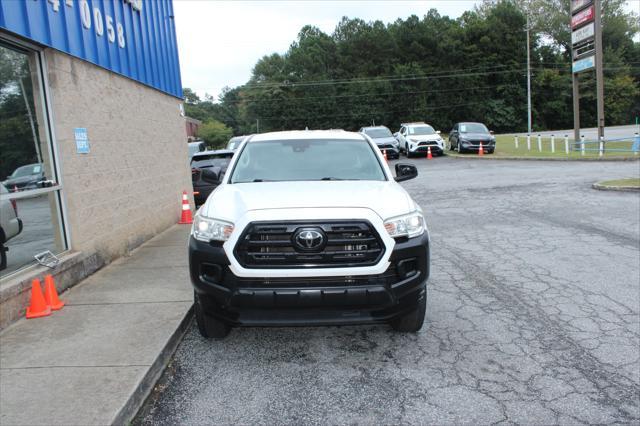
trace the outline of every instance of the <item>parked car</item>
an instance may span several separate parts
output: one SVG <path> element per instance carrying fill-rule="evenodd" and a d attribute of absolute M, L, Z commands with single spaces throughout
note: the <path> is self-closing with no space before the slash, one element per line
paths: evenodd
<path fill-rule="evenodd" d="M 399 131 L 393 135 L 399 142 L 400 151 L 404 152 L 409 157 L 413 155 L 419 155 L 423 156 L 427 154 L 429 147 L 431 148 L 432 155 L 442 155 L 444 151 L 444 141 L 440 135 L 440 131 L 436 131 L 433 127 L 423 122 L 414 122 L 412 123 L 402 123 Z"/>
<path fill-rule="evenodd" d="M 35 163 L 18 167 L 18 168 L 14 170 L 2 184 L 11 192 L 40 188 L 45 179 L 44 169 L 42 163 Z"/>
<path fill-rule="evenodd" d="M 398 159 L 400 156 L 399 143 L 388 128 L 384 126 L 372 126 L 370 127 L 363 127 L 358 131 L 364 134 L 371 138 L 381 151 L 387 154 L 387 159 Z"/>
<path fill-rule="evenodd" d="M 483 146 L 483 152 L 491 154 L 495 152 L 495 138 L 483 123 L 469 122 L 462 122 L 454 125 L 449 135 L 449 149 L 458 151 L 460 153 L 471 151 L 479 152 L 480 142 Z"/>
<path fill-rule="evenodd" d="M 23 226 L 23 222 L 18 216 L 18 211 L 16 201 L 7 199 L 6 197 L 9 193 L 8 189 L 0 183 L 0 270 L 6 269 L 7 265 L 7 257 L 6 255 L 7 249 L 5 245 L 9 240 L 21 233 Z"/>
<path fill-rule="evenodd" d="M 417 169 L 413 164 L 395 164 L 395 178 L 372 140 L 359 133 L 340 131 L 289 131 L 254 135 L 245 141 L 243 149 L 234 156 L 222 182 L 196 214 L 189 243 L 189 269 L 194 290 L 195 312 L 198 329 L 204 337 L 225 337 L 233 326 L 329 325 L 369 323 L 390 323 L 394 329 L 403 332 L 416 332 L 422 327 L 426 310 L 426 284 L 429 274 L 429 235 L 421 208 L 397 182 L 417 177 Z"/>
<path fill-rule="evenodd" d="M 227 150 L 231 150 L 235 151 L 240 145 L 247 137 L 248 136 L 235 136 L 230 139 L 226 147 Z"/>
<path fill-rule="evenodd" d="M 202 152 L 206 150 L 206 146 L 204 142 L 202 141 L 196 141 L 194 142 L 189 142 L 188 144 L 189 158 L 190 161 L 193 156 L 193 155 L 199 152 Z"/>
<path fill-rule="evenodd" d="M 229 163 L 235 151 L 225 150 L 218 150 L 216 151 L 206 151 L 194 154 L 191 160 L 193 192 L 196 206 L 203 204 L 211 193 L 220 183 L 222 178 L 226 172 Z"/>

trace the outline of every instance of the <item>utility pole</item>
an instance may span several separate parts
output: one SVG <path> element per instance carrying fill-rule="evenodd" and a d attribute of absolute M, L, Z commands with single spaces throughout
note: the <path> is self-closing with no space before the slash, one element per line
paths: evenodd
<path fill-rule="evenodd" d="M 601 24 L 601 0 L 594 0 L 595 12 L 595 55 L 596 75 L 597 97 L 598 142 L 604 141 L 604 128 L 605 124 L 604 111 L 604 90 L 603 67 L 603 50 Z"/>
<path fill-rule="evenodd" d="M 528 7 L 527 14 L 527 22 L 526 26 L 527 38 L 527 112 L 528 132 L 529 136 L 532 132 L 532 128 L 531 93 L 531 78 L 530 55 L 530 24 L 529 13 L 530 11 Z"/>
<path fill-rule="evenodd" d="M 259 119 L 256 119 L 256 133 L 257 133 L 261 132 L 259 130 Z"/>

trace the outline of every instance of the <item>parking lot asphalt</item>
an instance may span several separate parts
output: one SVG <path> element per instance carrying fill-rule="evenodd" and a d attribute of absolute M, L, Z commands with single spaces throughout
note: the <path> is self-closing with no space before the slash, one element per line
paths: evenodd
<path fill-rule="evenodd" d="M 594 181 L 640 175 L 640 163 L 525 162 L 440 158 L 410 160 L 419 166 L 419 177 L 403 184 L 423 208 L 432 234 L 432 273 L 428 286 L 428 307 L 425 327 L 417 334 L 399 334 L 384 326 L 309 328 L 237 328 L 223 341 L 204 341 L 193 325 L 135 423 L 150 424 L 383 424 L 478 424 L 501 423 L 546 424 L 614 423 L 633 424 L 640 422 L 640 194 L 596 191 L 590 187 Z"/>

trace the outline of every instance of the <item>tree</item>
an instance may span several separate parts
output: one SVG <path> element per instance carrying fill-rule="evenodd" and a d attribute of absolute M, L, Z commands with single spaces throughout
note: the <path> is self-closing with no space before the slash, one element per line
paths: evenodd
<path fill-rule="evenodd" d="M 183 95 L 185 103 L 188 104 L 194 105 L 199 103 L 200 102 L 200 98 L 199 97 L 192 89 L 188 88 L 183 88 Z"/>
<path fill-rule="evenodd" d="M 218 149 L 224 147 L 232 136 L 233 135 L 233 131 L 222 123 L 216 120 L 210 120 L 201 125 L 198 130 L 198 137 L 204 140 L 207 145 L 210 149 Z"/>
<path fill-rule="evenodd" d="M 255 132 L 257 120 L 262 131 L 314 128 L 337 128 L 355 130 L 374 121 L 396 130 L 403 121 L 423 120 L 445 131 L 458 121 L 482 121 L 495 131 L 522 131 L 526 129 L 526 15 L 530 14 L 533 100 L 533 122 L 535 129 L 572 127 L 571 99 L 569 0 L 486 0 L 482 5 L 456 19 L 443 16 L 433 9 L 423 16 L 411 16 L 386 25 L 382 22 L 343 17 L 331 35 L 309 25 L 303 27 L 286 52 L 266 55 L 257 61 L 247 84 L 224 91 L 217 103 L 206 97 L 193 105 L 185 104 L 187 114 L 204 121 L 216 120 L 233 129 L 235 135 Z M 605 103 L 608 124 L 623 124 L 640 111 L 640 43 L 632 41 L 639 29 L 634 15 L 625 12 L 621 0 L 603 0 L 603 15 L 605 55 Z M 583 123 L 594 123 L 595 102 L 590 89 L 589 72 L 581 74 Z"/>

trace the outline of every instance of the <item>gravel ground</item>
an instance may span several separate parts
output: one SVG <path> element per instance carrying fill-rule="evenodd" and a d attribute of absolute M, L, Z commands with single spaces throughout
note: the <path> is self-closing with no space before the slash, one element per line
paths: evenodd
<path fill-rule="evenodd" d="M 594 181 L 640 175 L 640 162 L 613 163 L 480 161 L 446 158 L 415 160 L 421 176 L 403 184 L 424 209 L 432 236 L 432 274 L 428 287 L 428 306 L 426 326 L 417 334 L 401 335 L 384 326 L 271 329 L 235 329 L 224 341 L 205 341 L 192 326 L 151 398 L 136 419 L 137 424 L 459 424 L 520 423 L 525 424 L 640 423 L 640 194 L 596 191 L 590 187 Z"/>

